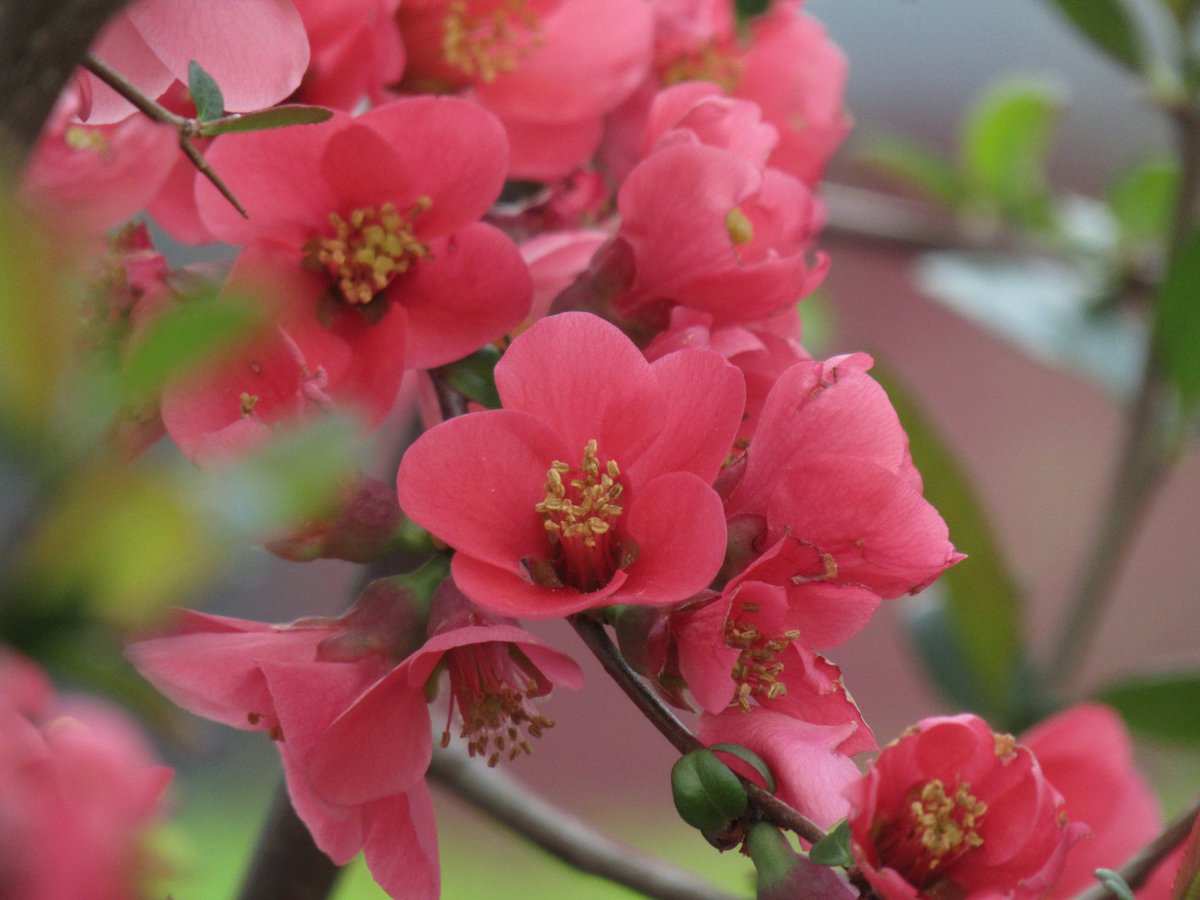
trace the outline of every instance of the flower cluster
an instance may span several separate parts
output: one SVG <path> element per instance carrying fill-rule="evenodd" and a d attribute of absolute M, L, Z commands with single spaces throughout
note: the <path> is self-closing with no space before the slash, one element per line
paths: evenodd
<path fill-rule="evenodd" d="M 661 698 L 693 713 L 702 743 L 743 745 L 766 761 L 778 797 L 825 828 L 849 816 L 855 863 L 882 896 L 1034 896 L 1054 885 L 1074 839 L 1070 776 L 970 715 L 923 721 L 883 751 L 864 778 L 854 757 L 878 746 L 829 653 L 863 629 L 883 602 L 922 590 L 961 559 L 912 462 L 904 429 L 863 353 L 815 359 L 803 345 L 797 306 L 823 282 L 821 173 L 850 127 L 842 102 L 845 60 L 798 0 L 777 0 L 739 34 L 732 0 L 372 0 L 212 3 L 141 0 L 112 22 L 92 51 L 152 99 L 190 116 L 189 61 L 216 79 L 230 115 L 295 101 L 329 108 L 323 122 L 264 130 L 230 128 L 200 143 L 206 162 L 249 214 L 176 158 L 171 132 L 141 119 L 91 73 L 71 84 L 46 132 L 22 187 L 29 198 L 57 198 L 74 227 L 96 235 L 144 206 L 180 240 L 237 248 L 220 290 L 257 310 L 260 327 L 166 385 L 125 452 L 134 454 L 164 431 L 198 465 L 218 467 L 298 423 L 339 409 L 357 416 L 365 435 L 419 407 L 427 430 L 406 449 L 396 472 L 346 492 L 347 508 L 269 545 L 294 561 L 332 554 L 361 563 L 386 559 L 403 529 L 424 533 L 425 568 L 372 581 L 344 616 L 274 625 L 189 611 L 161 635 L 131 644 L 127 655 L 142 674 L 181 707 L 234 728 L 261 732 L 278 747 L 292 804 L 322 850 L 340 865 L 362 851 L 376 880 L 394 896 L 433 897 L 439 889 L 436 828 L 425 778 L 435 746 L 460 742 L 487 766 L 527 753 L 552 723 L 538 704 L 556 686 L 579 687 L 580 667 L 521 626 L 520 620 L 580 617 L 624 623 L 623 647 Z M 122 258 L 142 292 L 122 308 L 137 323 L 176 302 L 164 276 L 133 267 L 131 251 Z M 468 390 L 453 378 L 464 364 L 485 383 Z M 441 691 L 441 727 L 428 717 Z M 1055 748 L 1052 731 L 1028 739 Z"/>

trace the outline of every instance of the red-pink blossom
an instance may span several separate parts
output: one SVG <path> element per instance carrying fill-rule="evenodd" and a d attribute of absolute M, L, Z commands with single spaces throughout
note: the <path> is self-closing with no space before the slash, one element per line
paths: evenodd
<path fill-rule="evenodd" d="M 1063 872 L 1045 897 L 1070 898 L 1094 884 L 1096 868 L 1118 869 L 1162 831 L 1164 824 L 1156 796 L 1136 767 L 1129 733 L 1114 710 L 1096 703 L 1079 704 L 1040 723 L 1022 737 L 1022 742 L 1035 754 L 1046 777 L 1063 797 L 1070 818 L 1087 826 L 1089 833 L 1069 850 Z M 1137 891 L 1138 898 L 1169 898 L 1174 867 L 1166 863 L 1160 866 L 1150 881 Z"/>
<path fill-rule="evenodd" d="M 292 804 L 322 851 L 342 865 L 362 850 L 374 878 L 393 896 L 437 897 L 439 883 L 436 835 L 428 792 L 422 779 L 432 751 L 425 686 L 444 659 L 453 673 L 468 670 L 471 660 L 486 660 L 475 670 L 488 675 L 467 686 L 451 677 L 462 711 L 476 716 L 465 723 L 464 736 L 494 748 L 496 733 L 508 737 L 510 727 L 528 725 L 528 699 L 547 693 L 554 682 L 578 687 L 581 675 L 574 663 L 525 632 L 508 624 L 477 624 L 445 630 L 400 661 L 404 641 L 411 638 L 407 607 L 383 596 L 379 605 L 357 607 L 340 620 L 310 620 L 284 627 L 188 612 L 175 635 L 133 643 L 127 653 L 142 674 L 171 699 L 193 712 L 236 728 L 264 731 L 274 740 L 281 754 Z M 484 721 L 480 710 L 490 711 L 492 718 Z"/>
<path fill-rule="evenodd" d="M 526 316 L 532 289 L 528 273 L 513 243 L 496 229 L 477 221 L 497 196 L 504 177 L 504 135 L 495 119 L 474 105 L 457 99 L 423 97 L 395 101 L 356 118 L 340 114 L 324 124 L 221 137 L 209 152 L 208 158 L 251 213 L 243 220 L 209 184 L 197 185 L 199 210 L 211 232 L 224 241 L 246 245 L 230 279 L 263 295 L 277 328 L 255 346 L 234 351 L 205 375 L 167 394 L 163 416 L 173 437 L 189 455 L 205 455 L 211 446 L 234 451 L 247 437 L 309 406 L 350 405 L 376 425 L 393 405 L 404 369 L 433 367 L 458 359 L 502 335 Z"/>
<path fill-rule="evenodd" d="M 554 617 L 613 603 L 661 604 L 679 601 L 706 587 L 719 567 L 725 550 L 725 528 L 711 483 L 720 470 L 740 420 L 744 391 L 739 373 L 712 351 L 680 351 L 649 364 L 628 338 L 606 322 L 584 313 L 566 313 L 541 320 L 514 341 L 494 370 L 503 408 L 457 417 L 427 432 L 406 453 L 397 478 L 401 505 L 410 517 L 458 551 L 452 563 L 456 582 L 474 602 L 503 614 L 532 618 Z"/>
<path fill-rule="evenodd" d="M 921 479 L 910 458 L 907 438 L 883 390 L 867 374 L 871 358 L 860 354 L 828 360 L 797 363 L 782 374 L 765 401 L 759 426 L 745 454 L 723 477 L 727 514 L 732 522 L 760 522 L 764 530 L 752 533 L 754 547 L 760 550 L 786 538 L 804 543 L 819 553 L 826 571 L 804 571 L 804 579 L 864 586 L 882 597 L 893 597 L 920 589 L 961 558 L 950 543 L 944 521 L 921 495 Z"/>
<path fill-rule="evenodd" d="M 56 698 L 46 677 L 32 665 L 0 648 L 0 798 L 0 831 L 5 836 L 0 849 L 0 891 L 6 897 L 39 900 L 79 897 L 115 900 L 141 895 L 141 880 L 153 874 L 154 859 L 144 848 L 145 835 L 160 813 L 163 793 L 172 776 L 171 770 L 156 763 L 143 736 L 123 714 L 96 701 Z"/>
<path fill-rule="evenodd" d="M 386 88 L 399 82 L 404 72 L 405 50 L 395 15 L 401 0 L 293 0 L 303 21 L 311 49 L 311 60 L 298 93 L 298 99 L 302 102 L 350 111 L 365 97 L 376 105 L 387 99 Z"/>
<path fill-rule="evenodd" d="M 1058 878 L 1068 848 L 1079 837 L 1083 826 L 1069 825 L 1063 802 L 1028 748 L 1018 744 L 1010 735 L 993 733 L 985 721 L 971 714 L 924 719 L 885 748 L 865 776 L 845 791 L 851 805 L 849 822 L 855 860 L 876 891 L 889 900 L 950 895 L 1036 897 Z"/>
<path fill-rule="evenodd" d="M 529 319 L 531 323 L 547 315 L 554 298 L 586 269 L 595 252 L 609 237 L 606 232 L 592 229 L 550 232 L 533 237 L 519 246 L 522 254 L 534 283 L 533 301 Z"/>
<path fill-rule="evenodd" d="M 189 62 L 196 61 L 218 82 L 228 111 L 242 112 L 269 107 L 289 96 L 299 84 L 309 60 L 309 47 L 301 20 L 291 0 L 140 0 L 113 17 L 90 52 L 113 68 L 151 99 L 161 96 L 175 80 L 187 84 Z M 134 106 L 88 72 L 86 91 L 90 107 L 81 117 L 96 124 L 112 123 L 133 114 Z"/>
<path fill-rule="evenodd" d="M 764 119 L 777 127 L 780 139 L 769 163 L 813 185 L 821 179 L 827 162 L 850 131 L 851 123 L 843 108 L 847 63 L 843 52 L 829 39 L 822 24 L 802 12 L 801 0 L 777 0 L 768 13 L 752 24 L 750 45 L 738 56 L 737 74 L 731 94 L 756 102 L 761 107 Z"/>
<path fill-rule="evenodd" d="M 631 171 L 617 197 L 622 220 L 617 238 L 630 246 L 634 261 L 634 281 L 614 302 L 619 315 L 662 327 L 671 306 L 681 305 L 708 313 L 720 324 L 760 320 L 793 305 L 821 284 L 829 263 L 823 254 L 810 261 L 809 248 L 824 219 L 820 204 L 805 184 L 777 170 L 766 168 L 736 151 L 692 141 L 660 142 L 659 147 Z"/>

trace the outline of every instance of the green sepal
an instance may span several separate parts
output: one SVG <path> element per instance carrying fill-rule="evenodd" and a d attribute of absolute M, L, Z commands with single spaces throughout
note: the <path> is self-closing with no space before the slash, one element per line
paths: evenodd
<path fill-rule="evenodd" d="M 825 838 L 813 845 L 809 853 L 809 858 L 814 862 L 827 866 L 837 866 L 849 868 L 853 863 L 853 857 L 850 844 L 851 836 L 848 820 L 843 820 L 827 833 Z"/>
<path fill-rule="evenodd" d="M 766 790 L 772 793 L 776 792 L 776 782 L 768 765 L 757 753 L 740 745 L 729 743 L 720 743 L 709 746 L 709 750 L 727 753 L 736 757 L 752 767 L 762 778 L 766 786 Z"/>
<path fill-rule="evenodd" d="M 674 804 L 682 819 L 690 825 L 706 833 L 723 831 L 746 811 L 748 804 L 746 791 L 736 774 L 708 749 L 700 749 L 687 754 L 679 759 L 672 768 L 671 778 Z"/>

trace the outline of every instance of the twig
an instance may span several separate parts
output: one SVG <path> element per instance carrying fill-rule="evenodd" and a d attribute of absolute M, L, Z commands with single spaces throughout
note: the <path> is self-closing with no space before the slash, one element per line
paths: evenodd
<path fill-rule="evenodd" d="M 1132 856 L 1118 872 L 1131 888 L 1138 889 L 1150 878 L 1160 863 L 1186 839 L 1200 813 L 1200 801 L 1197 801 L 1184 813 L 1172 822 L 1151 842 Z M 1101 883 L 1077 895 L 1076 900 L 1103 900 L 1116 895 Z"/>
<path fill-rule="evenodd" d="M 151 120 L 170 126 L 178 130 L 180 148 L 197 169 L 244 218 L 249 218 L 248 213 L 232 192 L 191 142 L 192 138 L 199 134 L 200 124 L 197 120 L 175 114 L 144 94 L 135 86 L 118 73 L 96 57 L 88 55 L 81 65 L 131 103 Z"/>
<path fill-rule="evenodd" d="M 1113 487 L 1097 536 L 1088 556 L 1047 669 L 1049 687 L 1064 690 L 1078 670 L 1114 588 L 1117 574 L 1158 483 L 1178 454 L 1182 443 L 1167 434 L 1163 423 L 1172 400 L 1155 343 L 1152 339 L 1147 351 L 1140 386 L 1128 419 L 1128 428 Z M 1200 120 L 1193 112 L 1175 112 L 1181 167 L 1181 183 L 1171 232 L 1168 260 L 1174 259 L 1195 225 L 1197 203 L 1200 199 Z"/>
<path fill-rule="evenodd" d="M 576 614 L 569 620 L 581 638 L 609 674 L 625 692 L 638 708 L 682 755 L 705 747 L 649 689 L 620 653 L 609 638 L 602 624 L 584 614 Z M 742 779 L 749 798 L 762 816 L 777 825 L 791 830 L 805 840 L 814 843 L 824 838 L 826 834 L 819 826 L 778 798 L 749 781 Z"/>
<path fill-rule="evenodd" d="M 290 898 L 297 900 L 323 900 L 330 894 L 341 871 L 314 843 L 307 828 L 293 810 L 286 788 L 281 784 L 277 790 L 266 822 L 261 831 L 238 897 L 242 900 L 258 900 L 269 897 Z"/>
<path fill-rule="evenodd" d="M 648 896 L 668 900 L 733 900 L 733 896 L 702 881 L 692 874 L 597 832 L 581 821 L 537 797 L 500 771 L 482 767 L 460 752 L 435 747 L 429 774 L 431 778 L 528 840 L 575 868 L 623 885 Z"/>

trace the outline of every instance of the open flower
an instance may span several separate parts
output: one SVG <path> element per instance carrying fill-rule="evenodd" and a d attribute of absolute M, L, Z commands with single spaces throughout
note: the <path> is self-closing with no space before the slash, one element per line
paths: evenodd
<path fill-rule="evenodd" d="M 864 875 L 886 900 L 933 896 L 984 896 L 1034 897 L 1056 880 L 1067 850 L 1085 829 L 1068 823 L 1062 798 L 1050 783 L 1031 752 L 1008 735 L 993 733 L 985 722 L 972 714 L 924 719 L 883 750 L 868 774 L 848 789 L 853 854 Z"/>
<path fill-rule="evenodd" d="M 613 603 L 663 604 L 681 600 L 706 587 L 720 565 L 726 542 L 719 501 L 710 485 L 720 469 L 740 422 L 744 393 L 741 375 L 714 351 L 679 351 L 650 364 L 621 332 L 593 315 L 568 313 L 541 320 L 515 340 L 496 367 L 496 384 L 504 407 L 451 419 L 426 433 L 406 452 L 398 475 L 399 502 L 409 516 L 456 550 L 452 571 L 459 586 L 475 603 L 503 614 L 531 618 L 554 617 Z"/>
<path fill-rule="evenodd" d="M 514 244 L 496 229 L 478 222 L 499 192 L 504 176 L 505 137 L 496 119 L 472 104 L 451 98 L 420 97 L 396 101 L 359 116 L 338 115 L 324 124 L 221 137 L 206 156 L 251 213 L 245 220 L 207 183 L 197 186 L 200 215 L 216 238 L 245 246 L 230 280 L 265 295 L 276 328 L 258 344 L 217 362 L 206 374 L 167 394 L 163 417 L 172 436 L 190 456 L 202 455 L 207 447 L 234 444 L 310 406 L 351 405 L 377 425 L 394 404 L 404 369 L 442 366 L 501 336 L 527 315 L 532 291 L 530 276 Z"/>

